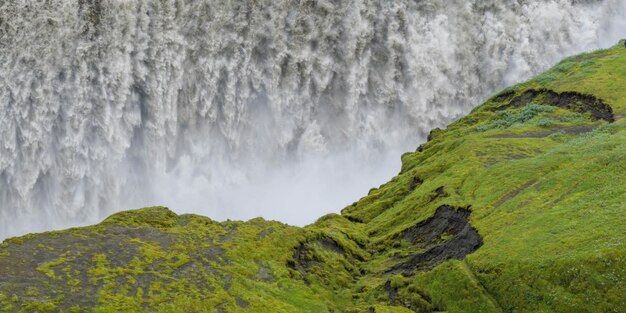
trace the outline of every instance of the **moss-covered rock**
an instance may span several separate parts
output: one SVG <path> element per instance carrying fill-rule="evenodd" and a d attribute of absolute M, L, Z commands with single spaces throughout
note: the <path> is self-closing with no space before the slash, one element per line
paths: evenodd
<path fill-rule="evenodd" d="M 114 224 L 133 227 L 152 227 L 160 229 L 167 229 L 177 224 L 178 220 L 177 221 L 178 216 L 173 212 L 167 208 L 163 207 L 151 207 L 135 210 L 125 211 L 114 214 L 104 220 L 102 224 Z"/>

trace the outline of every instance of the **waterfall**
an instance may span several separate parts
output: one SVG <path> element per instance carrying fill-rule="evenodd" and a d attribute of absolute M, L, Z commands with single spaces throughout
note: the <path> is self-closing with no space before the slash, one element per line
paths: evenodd
<path fill-rule="evenodd" d="M 465 114 L 491 94 L 508 85 L 527 79 L 569 54 L 613 45 L 625 30 L 626 3 L 621 0 L 408 0 L 386 1 L 362 0 L 64 0 L 40 1 L 18 0 L 0 2 L 0 237 L 96 222 L 114 211 L 164 203 L 176 211 L 200 213 L 216 219 L 250 218 L 258 215 L 300 225 L 309 223 L 324 213 L 335 212 L 398 171 L 400 151 L 414 150 L 432 127 L 441 127 Z"/>

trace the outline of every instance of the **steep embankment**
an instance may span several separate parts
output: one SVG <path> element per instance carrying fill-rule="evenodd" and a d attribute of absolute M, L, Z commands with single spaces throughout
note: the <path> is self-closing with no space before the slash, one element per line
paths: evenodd
<path fill-rule="evenodd" d="M 219 223 L 197 215 L 177 215 L 164 208 L 150 208 L 119 213 L 94 226 L 8 239 L 0 249 L 0 311 L 91 311 L 106 312 L 156 310 L 164 312 L 342 312 L 626 312 L 624 289 L 626 285 L 626 161 L 626 50 L 620 45 L 611 49 L 572 57 L 531 81 L 507 89 L 444 130 L 433 130 L 426 144 L 402 156 L 403 166 L 398 176 L 342 211 L 342 215 L 330 214 L 302 229 L 260 219 L 243 222 Z"/>

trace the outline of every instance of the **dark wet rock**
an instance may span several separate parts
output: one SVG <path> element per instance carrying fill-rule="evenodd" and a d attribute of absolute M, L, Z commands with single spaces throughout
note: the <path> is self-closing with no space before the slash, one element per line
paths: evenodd
<path fill-rule="evenodd" d="M 302 242 L 298 246 L 294 248 L 294 252 L 292 260 L 288 260 L 286 264 L 288 268 L 300 272 L 306 284 L 310 283 L 310 279 L 319 279 L 318 274 L 308 275 L 319 271 L 319 270 L 332 272 L 327 261 L 328 256 L 327 251 L 334 254 L 333 260 L 340 260 L 343 265 L 343 270 L 350 275 L 360 275 L 361 272 L 359 267 L 355 266 L 356 263 L 362 261 L 361 257 L 347 253 L 345 249 L 330 237 L 323 236 L 318 238 Z"/>
<path fill-rule="evenodd" d="M 468 221 L 471 211 L 464 208 L 455 209 L 446 205 L 444 205 L 438 208 L 434 216 L 406 230 L 401 240 L 409 241 L 412 245 L 422 247 L 422 252 L 413 255 L 410 259 L 395 265 L 388 269 L 385 273 L 401 273 L 405 275 L 410 275 L 415 271 L 424 271 L 429 270 L 449 259 L 462 259 L 467 255 L 477 250 L 482 244 L 482 239 L 476 230 L 472 228 Z"/>
<path fill-rule="evenodd" d="M 275 231 L 271 228 L 269 228 L 262 231 L 257 234 L 256 238 L 260 240 L 265 238 L 274 232 Z"/>
<path fill-rule="evenodd" d="M 492 100 L 496 102 L 502 102 L 510 100 L 515 96 L 515 92 L 514 90 L 510 90 L 501 93 L 495 96 Z"/>
<path fill-rule="evenodd" d="M 414 176 L 411 181 L 409 185 L 409 188 L 412 190 L 416 189 L 419 185 L 423 184 L 423 180 L 418 176 Z"/>
<path fill-rule="evenodd" d="M 558 93 L 554 91 L 546 89 L 531 89 L 524 92 L 520 95 L 516 97 L 507 104 L 499 107 L 495 110 L 499 111 L 511 108 L 519 108 L 533 101 L 547 105 L 554 106 L 580 113 L 590 113 L 594 119 L 603 120 L 610 122 L 616 121 L 613 112 L 612 107 L 607 104 L 603 100 L 592 95 L 575 92 L 566 92 Z"/>
<path fill-rule="evenodd" d="M 287 264 L 290 268 L 301 271 L 301 272 L 305 273 L 308 268 L 319 262 L 318 258 L 315 255 L 314 249 L 314 245 L 316 244 L 327 250 L 335 252 L 341 254 L 345 254 L 345 250 L 332 239 L 328 237 L 322 237 L 322 238 L 315 240 L 307 242 L 302 242 L 296 247 L 294 252 L 293 261 L 289 261 Z"/>
<path fill-rule="evenodd" d="M 364 223 L 363 220 L 360 219 L 352 216 L 346 215 L 343 216 L 351 222 L 356 223 Z"/>
<path fill-rule="evenodd" d="M 431 297 L 427 295 L 415 285 L 411 285 L 408 281 L 397 281 L 393 284 L 392 280 L 387 280 L 384 284 L 379 287 L 381 293 L 387 294 L 387 298 L 389 305 L 393 306 L 404 307 L 416 312 L 435 312 L 440 311 L 437 307 L 433 305 Z M 405 290 L 409 293 L 400 293 L 401 290 Z"/>
<path fill-rule="evenodd" d="M 238 228 L 237 225 L 234 225 L 228 229 L 225 234 L 219 236 L 219 242 L 221 243 L 230 242 L 232 239 L 232 235 L 237 229 Z"/>
<path fill-rule="evenodd" d="M 226 274 L 224 278 L 222 278 L 223 284 L 223 289 L 226 291 L 230 290 L 230 289 L 232 286 L 232 276 Z"/>
<path fill-rule="evenodd" d="M 270 282 L 274 281 L 274 276 L 270 268 L 263 266 L 259 265 L 259 270 L 256 276 L 257 279 L 262 281 L 265 282 Z"/>
<path fill-rule="evenodd" d="M 244 308 L 244 309 L 248 307 L 249 305 L 249 303 L 241 298 L 240 297 L 236 297 L 235 299 L 236 303 L 240 308 Z"/>
<path fill-rule="evenodd" d="M 431 130 L 427 138 L 427 141 L 430 141 L 436 138 L 436 137 L 444 132 L 442 129 L 438 128 L 435 128 Z"/>
<path fill-rule="evenodd" d="M 308 243 L 300 243 L 295 249 L 293 257 L 293 260 L 287 261 L 287 266 L 292 269 L 297 270 L 305 274 L 307 269 L 313 265 L 315 261 L 312 257 L 312 246 Z"/>
<path fill-rule="evenodd" d="M 448 196 L 447 192 L 445 190 L 444 186 L 440 186 L 431 193 L 430 200 L 431 202 L 439 198 L 446 197 Z"/>
<path fill-rule="evenodd" d="M 336 253 L 345 254 L 345 250 L 334 240 L 328 237 L 322 237 L 322 238 L 318 240 L 318 241 L 324 249 L 336 252 Z"/>
<path fill-rule="evenodd" d="M 396 287 L 392 286 L 391 281 L 388 280 L 385 284 L 384 287 L 389 296 L 389 301 L 392 305 L 394 302 L 398 297 L 398 287 Z"/>

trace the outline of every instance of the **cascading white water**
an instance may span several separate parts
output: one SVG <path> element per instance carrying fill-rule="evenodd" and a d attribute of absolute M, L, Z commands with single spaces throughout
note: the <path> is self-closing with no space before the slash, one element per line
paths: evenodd
<path fill-rule="evenodd" d="M 165 203 L 175 210 L 204 214 L 217 219 L 262 216 L 302 225 L 325 213 L 335 211 L 396 171 L 400 151 L 415 148 L 431 128 L 444 125 L 464 114 L 490 94 L 507 85 L 530 77 L 568 54 L 610 45 L 623 35 L 626 4 L 621 0 L 453 0 L 409 0 L 387 1 L 361 0 L 134 0 L 55 0 L 47 1 L 16 0 L 0 2 L 0 238 L 21 233 L 95 222 L 112 211 Z"/>

